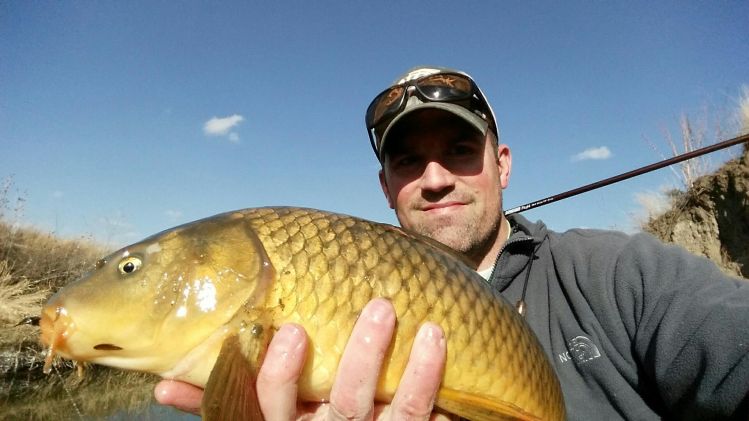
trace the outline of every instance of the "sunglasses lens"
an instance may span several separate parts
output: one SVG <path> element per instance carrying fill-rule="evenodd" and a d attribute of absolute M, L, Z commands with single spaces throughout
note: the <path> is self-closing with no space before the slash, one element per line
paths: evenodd
<path fill-rule="evenodd" d="M 415 84 L 420 93 L 427 99 L 431 101 L 457 101 L 472 97 L 473 92 L 473 88 L 469 79 L 461 75 L 453 74 L 437 74 L 420 78 Z M 404 93 L 407 86 L 395 86 L 382 93 L 375 98 L 367 109 L 366 118 L 367 125 L 371 128 L 379 124 L 385 118 L 398 112 L 403 105 Z"/>
<path fill-rule="evenodd" d="M 464 99 L 470 97 L 473 91 L 470 81 L 463 76 L 452 74 L 438 74 L 426 77 L 418 81 L 417 86 L 421 93 L 430 100 L 437 101 L 452 101 Z"/>
<path fill-rule="evenodd" d="M 391 88 L 377 96 L 372 102 L 368 108 L 366 114 L 366 122 L 369 128 L 377 125 L 382 121 L 383 117 L 390 115 L 398 111 L 401 107 L 405 88 L 402 86 L 397 86 Z"/>

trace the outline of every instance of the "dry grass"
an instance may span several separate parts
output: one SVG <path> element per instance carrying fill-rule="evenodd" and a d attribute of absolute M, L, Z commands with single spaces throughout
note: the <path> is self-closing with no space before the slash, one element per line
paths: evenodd
<path fill-rule="evenodd" d="M 749 85 L 744 85 L 739 100 L 737 120 L 739 121 L 740 132 L 743 134 L 749 133 Z"/>
<path fill-rule="evenodd" d="M 663 128 L 663 139 L 669 150 L 671 156 L 675 156 L 693 151 L 706 146 L 749 132 L 749 86 L 744 85 L 739 89 L 739 93 L 727 108 L 713 107 L 704 107 L 698 115 L 683 113 L 679 119 L 678 133 L 674 135 L 668 128 Z M 740 154 L 739 147 L 733 147 L 726 150 L 693 158 L 669 167 L 677 180 L 676 188 L 682 191 L 688 190 L 697 179 L 712 172 L 716 169 L 716 165 L 713 161 L 721 163 L 729 159 L 736 159 Z M 663 160 L 669 157 L 659 152 L 658 146 L 647 138 L 646 140 Z"/>
<path fill-rule="evenodd" d="M 78 278 L 100 258 L 109 253 L 104 247 L 87 239 L 68 240 L 36 229 L 19 226 L 26 200 L 14 187 L 12 177 L 0 181 L 0 420 L 101 419 L 162 419 L 166 416 L 173 420 L 187 418 L 174 410 L 153 404 L 153 388 L 159 377 L 149 374 L 123 371 L 101 366 L 89 365 L 81 378 L 72 362 L 57 359 L 49 376 L 42 372 L 45 351 L 39 342 L 39 327 L 17 323 L 27 317 L 40 315 L 42 303 L 55 291 Z"/>
<path fill-rule="evenodd" d="M 665 136 L 673 156 L 691 152 L 707 145 L 708 140 L 707 117 L 697 120 L 696 123 L 691 120 L 686 115 L 682 115 L 680 119 L 680 140 L 675 140 L 667 130 Z M 684 161 L 678 164 L 679 171 L 677 173 L 682 184 L 682 188 L 686 190 L 691 187 L 698 178 L 709 173 L 713 167 L 709 155 L 702 155 L 702 156 Z"/>
<path fill-rule="evenodd" d="M 105 253 L 104 247 L 82 240 L 65 240 L 58 238 L 51 234 L 28 228 L 18 228 L 0 220 L 0 261 L 5 261 L 11 274 L 15 281 L 27 280 L 34 289 L 43 288 L 55 290 L 81 275 L 87 268 L 92 266 L 95 261 Z"/>
<path fill-rule="evenodd" d="M 681 179 L 688 189 L 683 191 L 676 189 L 665 192 L 662 197 L 667 200 L 668 206 L 663 213 L 662 202 L 651 197 L 641 203 L 647 215 L 641 223 L 642 230 L 652 233 L 666 242 L 675 242 L 696 254 L 704 256 L 712 260 L 727 273 L 742 277 L 749 276 L 749 253 L 746 246 L 749 232 L 749 201 L 749 175 L 746 170 L 749 165 L 749 148 L 745 143 L 743 154 L 722 164 L 720 168 L 704 176 L 700 176 L 706 167 L 693 166 L 686 169 L 682 166 Z M 730 113 L 733 129 L 724 138 L 732 137 L 749 131 L 749 87 L 744 87 L 734 112 Z M 690 123 L 683 119 L 681 125 L 683 133 L 684 148 L 691 150 L 700 147 L 702 143 L 690 143 L 704 140 L 704 131 L 694 131 Z"/>
<path fill-rule="evenodd" d="M 42 374 L 44 351 L 39 343 L 39 327 L 25 325 L 17 326 L 18 322 L 25 317 L 39 315 L 42 303 L 56 290 L 79 277 L 100 257 L 106 253 L 102 246 L 83 240 L 62 240 L 51 234 L 28 228 L 19 228 L 5 220 L 8 214 L 0 211 L 0 419 L 67 419 L 101 417 L 117 412 L 126 419 L 132 417 L 122 414 L 137 412 L 138 419 L 148 415 L 142 411 L 152 402 L 152 388 L 158 378 L 140 373 L 124 372 L 104 367 L 92 366 L 87 369 L 83 378 L 78 377 L 72 363 L 61 361 L 56 362 L 52 375 Z M 6 198 L 0 206 L 7 208 L 9 202 Z M 9 191 L 6 184 L 0 190 Z"/>
<path fill-rule="evenodd" d="M 0 263 L 0 323 L 6 324 L 20 321 L 26 314 L 37 314 L 42 302 L 51 294 L 49 288 L 35 288 L 29 279 L 21 279 L 15 282 L 11 274 L 8 261 L 2 260 Z"/>
<path fill-rule="evenodd" d="M 663 139 L 673 157 L 749 132 L 749 86 L 744 85 L 729 110 L 715 111 L 705 107 L 698 116 L 680 115 L 678 135 L 673 135 L 669 129 L 663 128 Z M 723 163 L 729 159 L 736 159 L 741 155 L 740 146 L 735 146 L 722 151 L 693 158 L 669 167 L 676 181 L 671 187 L 662 187 L 661 191 L 644 193 L 636 199 L 641 208 L 632 213 L 634 224 L 642 228 L 651 220 L 661 215 L 683 194 L 690 189 L 699 178 L 709 174 L 717 169 L 715 162 Z M 664 160 L 670 157 L 659 152 L 658 146 L 649 139 L 645 139 L 657 154 Z M 744 148 L 748 147 L 745 143 Z"/>

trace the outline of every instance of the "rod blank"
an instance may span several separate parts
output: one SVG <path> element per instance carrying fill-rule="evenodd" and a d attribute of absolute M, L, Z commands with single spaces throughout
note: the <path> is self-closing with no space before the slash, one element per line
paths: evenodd
<path fill-rule="evenodd" d="M 637 176 L 680 162 L 702 155 L 749 141 L 749 133 L 717 143 L 661 161 L 602 180 L 570 190 L 565 192 L 509 209 L 504 212 L 506 216 L 542 206 L 554 202 L 596 189 Z"/>

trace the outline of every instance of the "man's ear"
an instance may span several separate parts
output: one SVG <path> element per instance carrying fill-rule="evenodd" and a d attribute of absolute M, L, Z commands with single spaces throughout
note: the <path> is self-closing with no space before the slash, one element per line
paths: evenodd
<path fill-rule="evenodd" d="M 499 144 L 497 148 L 497 163 L 499 171 L 501 189 L 505 189 L 509 185 L 509 181 L 511 172 L 512 159 L 510 150 L 508 146 L 504 144 Z"/>
<path fill-rule="evenodd" d="M 382 169 L 380 169 L 379 174 L 379 179 L 382 190 L 388 203 L 388 205 L 391 209 L 395 209 L 395 205 L 393 200 L 391 198 L 388 187 L 387 186 L 386 178 Z"/>

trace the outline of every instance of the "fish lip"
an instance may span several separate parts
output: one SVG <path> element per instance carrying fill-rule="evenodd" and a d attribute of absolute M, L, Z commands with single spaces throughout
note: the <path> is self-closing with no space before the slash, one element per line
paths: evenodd
<path fill-rule="evenodd" d="M 43 308 L 41 318 L 39 324 L 41 332 L 40 341 L 44 346 L 48 348 L 44 363 L 43 371 L 46 375 L 51 371 L 54 359 L 58 355 L 63 357 L 67 357 L 66 348 L 66 340 L 75 328 L 75 324 L 68 314 L 65 308 L 59 305 L 48 305 Z"/>
<path fill-rule="evenodd" d="M 41 334 L 40 339 L 41 343 L 47 347 L 51 345 L 55 338 L 55 324 L 60 314 L 59 307 L 54 307 L 48 306 L 43 309 L 39 324 Z"/>
<path fill-rule="evenodd" d="M 76 330 L 76 324 L 73 319 L 69 316 L 66 309 L 62 306 L 47 306 L 43 309 L 39 324 L 41 333 L 40 338 L 41 343 L 45 346 L 54 348 L 57 351 L 64 351 L 67 340 Z"/>

